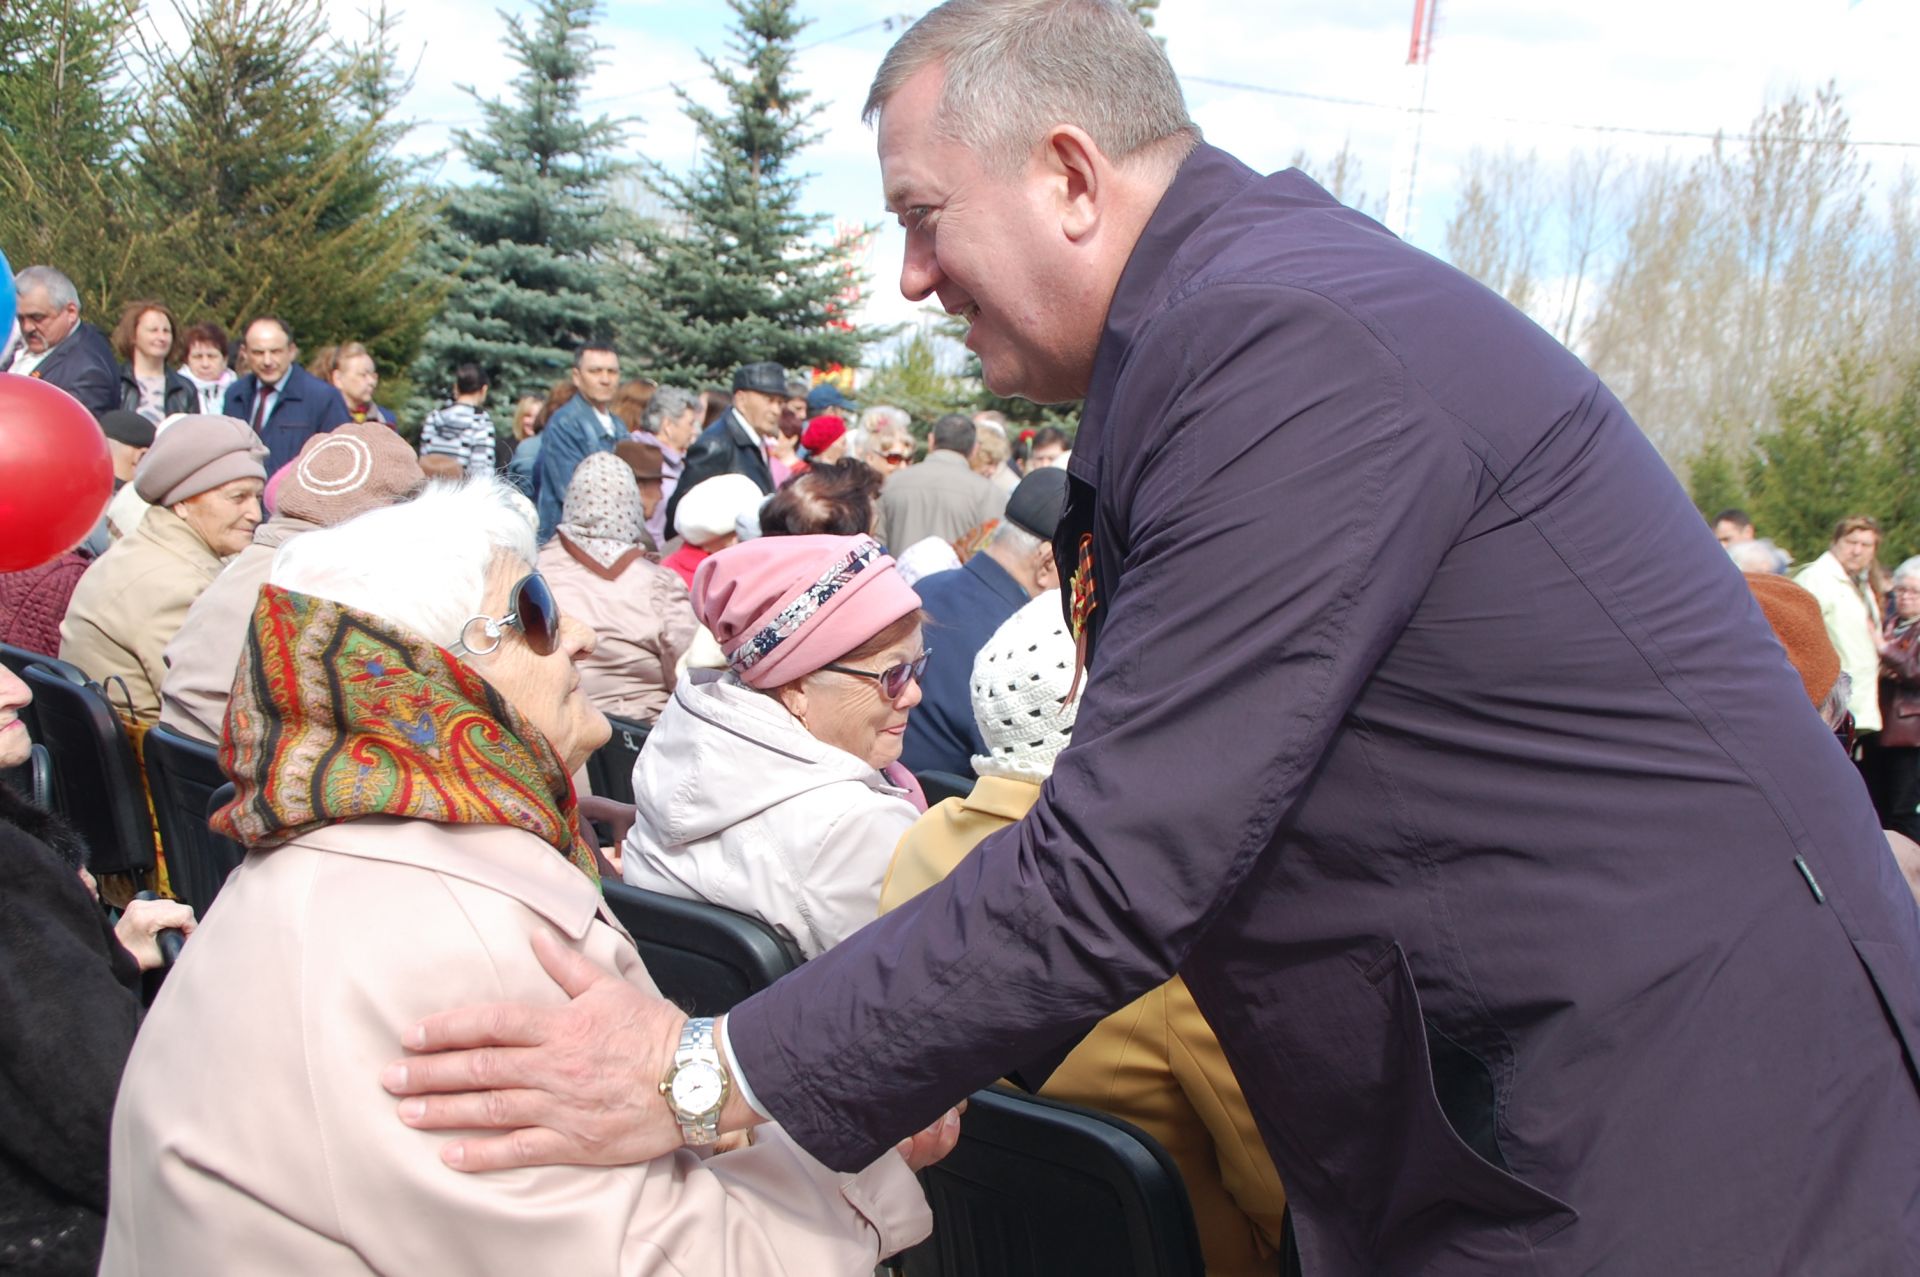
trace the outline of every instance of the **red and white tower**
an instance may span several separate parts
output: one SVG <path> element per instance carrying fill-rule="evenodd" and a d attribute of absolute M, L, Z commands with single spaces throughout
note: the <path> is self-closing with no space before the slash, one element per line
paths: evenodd
<path fill-rule="evenodd" d="M 1411 35 L 1406 66 L 1406 116 L 1396 148 L 1395 161 L 1386 210 L 1386 226 L 1403 238 L 1411 238 L 1415 228 L 1420 155 L 1431 58 L 1440 0 L 1415 0 Z"/>

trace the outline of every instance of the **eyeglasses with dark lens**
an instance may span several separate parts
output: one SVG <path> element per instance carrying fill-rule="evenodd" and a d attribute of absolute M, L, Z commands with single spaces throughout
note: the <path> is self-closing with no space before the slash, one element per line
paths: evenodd
<path fill-rule="evenodd" d="M 869 671 L 830 663 L 820 667 L 826 670 L 875 680 L 883 693 L 889 700 L 898 700 L 903 696 L 909 684 L 922 678 L 932 653 L 931 649 L 925 649 L 913 660 L 896 664 L 880 671 Z"/>
<path fill-rule="evenodd" d="M 497 649 L 506 630 L 510 628 L 520 631 L 533 653 L 539 656 L 551 655 L 558 647 L 559 610 L 550 588 L 538 572 L 528 574 L 515 584 L 509 595 L 509 611 L 498 619 L 483 614 L 470 617 L 462 626 L 461 637 L 453 646 L 453 651 L 485 656 Z M 480 626 L 485 636 L 485 646 L 467 643 L 467 638 L 475 626 Z"/>
<path fill-rule="evenodd" d="M 897 465 L 905 464 L 911 461 L 912 453 L 883 453 L 881 458 L 890 464 Z"/>

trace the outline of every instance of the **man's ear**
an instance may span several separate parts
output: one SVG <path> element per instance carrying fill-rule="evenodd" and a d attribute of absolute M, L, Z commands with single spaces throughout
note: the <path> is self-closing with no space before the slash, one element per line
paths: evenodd
<path fill-rule="evenodd" d="M 1069 239 L 1078 241 L 1090 235 L 1098 226 L 1104 189 L 1105 158 L 1090 137 L 1076 126 L 1061 125 L 1055 127 L 1044 141 L 1045 160 L 1058 185 L 1062 231 Z"/>

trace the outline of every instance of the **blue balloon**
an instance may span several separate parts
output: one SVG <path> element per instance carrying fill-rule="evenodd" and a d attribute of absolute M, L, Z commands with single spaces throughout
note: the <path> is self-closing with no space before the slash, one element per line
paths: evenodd
<path fill-rule="evenodd" d="M 12 328 L 16 313 L 16 299 L 13 272 L 3 252 L 0 252 L 0 345 L 4 345 Z"/>

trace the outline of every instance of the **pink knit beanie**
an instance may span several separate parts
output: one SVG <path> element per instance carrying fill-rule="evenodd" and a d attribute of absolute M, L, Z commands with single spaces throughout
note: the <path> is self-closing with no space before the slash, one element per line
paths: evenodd
<path fill-rule="evenodd" d="M 696 617 L 712 632 L 736 674 L 751 687 L 765 689 L 788 683 L 845 655 L 922 605 L 919 597 L 899 574 L 894 561 L 871 536 L 802 535 L 759 538 L 730 547 L 704 560 L 695 572 L 691 594 Z"/>

